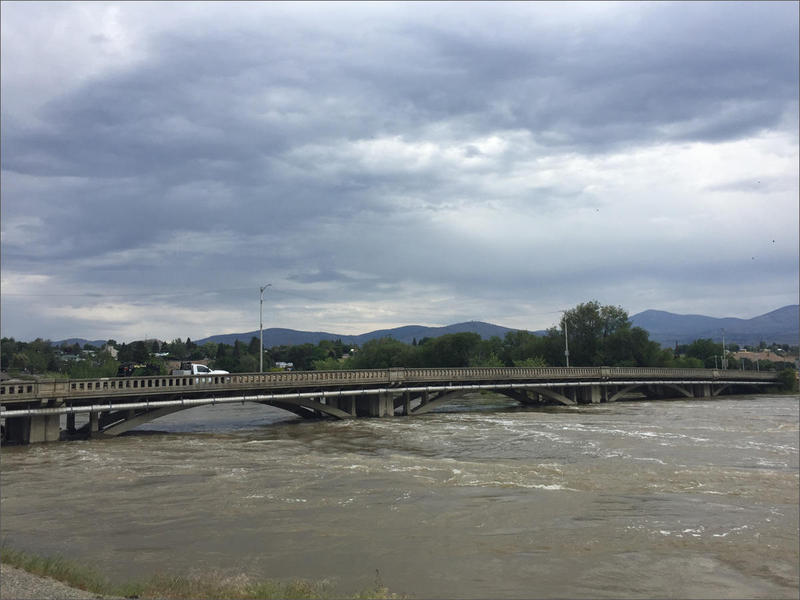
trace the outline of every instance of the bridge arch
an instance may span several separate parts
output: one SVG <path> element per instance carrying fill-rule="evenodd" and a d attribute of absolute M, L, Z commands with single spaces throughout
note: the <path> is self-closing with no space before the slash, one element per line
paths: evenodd
<path fill-rule="evenodd" d="M 427 401 L 426 403 L 419 405 L 409 411 L 409 415 L 418 415 L 426 413 L 444 404 L 446 404 L 465 395 L 465 391 L 453 391 L 449 392 L 443 392 L 436 397 Z"/>
<path fill-rule="evenodd" d="M 92 422 L 86 423 L 76 433 L 81 434 L 114 437 L 127 432 L 139 426 L 177 412 L 214 404 L 210 402 L 207 404 L 150 408 L 139 411 L 111 411 L 100 414 L 97 420 L 98 431 L 91 432 Z M 306 419 L 318 418 L 320 414 L 339 419 L 352 419 L 352 415 L 338 408 L 326 405 L 314 400 L 304 399 L 300 400 L 284 399 L 280 401 L 247 401 L 256 404 L 272 406 L 292 413 Z"/>
<path fill-rule="evenodd" d="M 464 397 L 468 392 L 461 390 L 442 393 L 423 404 L 420 404 L 409 411 L 409 415 L 419 415 L 424 414 L 454 400 Z M 491 392 L 493 392 L 519 402 L 524 405 L 529 405 L 536 404 L 536 401 L 531 398 L 527 395 L 527 389 L 510 389 L 501 387 Z M 574 400 L 554 390 L 543 387 L 531 387 L 530 390 L 537 392 L 546 398 L 560 404 L 571 406 L 577 404 Z"/>
<path fill-rule="evenodd" d="M 665 383 L 662 387 L 673 389 L 681 394 L 685 397 L 693 398 L 694 394 L 683 386 L 677 384 L 673 384 Z"/>
<path fill-rule="evenodd" d="M 643 384 L 636 383 L 638 384 L 634 384 L 628 385 L 617 391 L 613 395 L 608 398 L 608 402 L 613 402 L 624 396 L 626 394 L 642 386 Z"/>
<path fill-rule="evenodd" d="M 530 390 L 535 392 L 554 402 L 565 405 L 576 405 L 575 401 L 556 391 L 545 387 L 531 387 Z M 527 395 L 528 389 L 517 390 L 509 389 L 498 389 L 496 392 L 518 401 L 525 405 L 535 404 L 536 402 Z"/>

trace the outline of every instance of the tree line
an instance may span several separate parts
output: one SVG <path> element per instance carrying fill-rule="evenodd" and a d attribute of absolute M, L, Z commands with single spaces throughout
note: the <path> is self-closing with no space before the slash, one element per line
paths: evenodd
<path fill-rule="evenodd" d="M 530 367 L 561 366 L 566 364 L 566 330 L 570 366 L 607 366 L 712 368 L 721 366 L 723 346 L 707 338 L 673 349 L 665 349 L 650 339 L 647 330 L 633 326 L 626 311 L 618 306 L 602 305 L 596 301 L 589 301 L 564 312 L 558 326 L 538 335 L 522 330 L 510 331 L 502 338 L 496 336 L 485 340 L 475 333 L 456 333 L 404 343 L 389 337 L 372 340 L 353 348 L 339 340 L 324 340 L 316 344 L 273 346 L 263 352 L 264 369 L 275 369 L 278 363 L 291 363 L 294 370 L 327 370 L 405 367 Z M 125 345 L 109 339 L 104 350 L 78 344 L 54 346 L 47 340 L 38 339 L 32 342 L 18 342 L 11 338 L 3 338 L 0 347 L 0 370 L 13 374 L 36 374 L 79 378 L 115 376 L 121 363 L 133 364 L 137 375 L 166 374 L 170 360 L 207 361 L 212 368 L 236 372 L 256 372 L 259 368 L 259 338 L 253 337 L 248 344 L 238 341 L 233 344 L 207 342 L 199 345 L 189 339 L 164 342 L 158 340 L 136 341 Z M 794 367 L 793 363 L 761 361 L 758 367 L 763 370 L 777 370 Z M 741 363 L 729 359 L 727 368 L 741 369 Z M 755 368 L 749 361 L 744 368 Z M 116 359 L 108 348 L 116 350 Z"/>

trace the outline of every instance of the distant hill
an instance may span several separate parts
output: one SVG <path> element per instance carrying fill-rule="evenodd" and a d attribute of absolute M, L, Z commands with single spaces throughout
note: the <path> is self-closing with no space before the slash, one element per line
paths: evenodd
<path fill-rule="evenodd" d="M 710 338 L 716 340 L 721 340 L 723 328 L 726 342 L 741 344 L 757 344 L 762 341 L 796 345 L 800 337 L 800 305 L 790 305 L 750 319 L 728 318 L 716 318 L 699 315 L 682 315 L 656 310 L 648 310 L 632 316 L 631 320 L 633 324 L 648 331 L 651 339 L 658 342 L 663 346 L 670 346 L 676 343 L 689 343 L 697 339 Z"/>
<path fill-rule="evenodd" d="M 513 329 L 478 321 L 472 321 L 441 327 L 432 327 L 413 325 L 389 329 L 378 330 L 358 335 L 344 335 L 325 332 L 310 332 L 279 328 L 264 329 L 264 345 L 268 347 L 286 345 L 295 345 L 307 343 L 317 344 L 322 340 L 335 340 L 340 339 L 347 344 L 361 345 L 370 340 L 379 338 L 388 337 L 410 344 L 414 339 L 418 341 L 426 337 L 432 338 L 454 333 L 470 332 L 477 333 L 484 339 L 488 339 L 493 336 L 504 337 L 506 333 Z M 252 337 L 259 338 L 259 330 L 251 332 L 217 335 L 194 341 L 200 345 L 207 342 L 232 344 L 237 340 L 248 344 Z"/>
<path fill-rule="evenodd" d="M 102 348 L 106 344 L 107 340 L 96 340 L 92 341 L 81 338 L 68 338 L 68 339 L 52 342 L 51 341 L 52 345 L 59 347 L 64 344 L 71 345 L 78 343 L 82 349 L 85 343 L 98 348 Z"/>
<path fill-rule="evenodd" d="M 681 315 L 659 310 L 647 310 L 631 316 L 632 324 L 648 331 L 651 339 L 666 347 L 674 345 L 676 341 L 682 344 L 705 338 L 719 340 L 724 328 L 726 342 L 742 344 L 756 344 L 762 341 L 796 345 L 800 337 L 800 305 L 790 305 L 750 319 L 728 318 L 717 318 L 700 315 Z M 388 337 L 407 343 L 427 337 L 433 338 L 452 333 L 473 332 L 486 339 L 496 336 L 503 338 L 507 332 L 515 329 L 478 321 L 471 321 L 440 327 L 432 327 L 413 325 L 373 331 L 358 335 L 347 335 L 325 332 L 312 332 L 281 328 L 264 329 L 264 343 L 266 347 L 310 343 L 316 345 L 319 341 L 340 339 L 347 344 L 361 345 L 372 339 Z M 259 338 L 259 330 L 249 332 L 215 335 L 194 341 L 200 345 L 207 342 L 233 344 L 237 340 L 248 344 L 253 337 Z M 53 343 L 57 345 L 78 343 L 82 346 L 87 343 L 101 348 L 106 340 L 91 341 L 80 338 L 71 338 Z M 531 332 L 540 335 L 546 333 L 540 330 Z"/>

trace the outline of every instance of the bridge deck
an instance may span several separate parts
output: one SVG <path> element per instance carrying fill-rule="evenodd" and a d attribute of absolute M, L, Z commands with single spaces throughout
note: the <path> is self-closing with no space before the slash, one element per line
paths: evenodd
<path fill-rule="evenodd" d="M 0 385 L 0 405 L 4 406 L 21 403 L 34 404 L 51 400 L 82 402 L 113 398 L 213 394 L 224 396 L 246 392 L 287 390 L 340 390 L 364 387 L 389 387 L 449 383 L 527 382 L 531 383 L 558 382 L 605 382 L 679 380 L 684 382 L 705 383 L 746 381 L 770 383 L 776 381 L 777 373 L 707 369 L 691 369 L 603 367 L 477 368 L 402 368 L 366 370 L 252 373 L 202 376 L 166 376 L 56 380 L 29 382 L 7 382 Z"/>

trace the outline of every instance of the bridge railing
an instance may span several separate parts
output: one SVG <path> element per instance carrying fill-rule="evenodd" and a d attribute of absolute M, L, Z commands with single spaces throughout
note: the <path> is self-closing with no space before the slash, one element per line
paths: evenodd
<path fill-rule="evenodd" d="M 517 381 L 524 380 L 532 381 L 581 379 L 586 380 L 641 379 L 683 379 L 712 382 L 722 380 L 774 381 L 778 374 L 773 372 L 735 371 L 731 370 L 615 367 L 544 367 L 538 368 L 516 367 L 470 367 L 466 368 L 402 368 L 338 371 L 312 371 L 180 376 L 162 376 L 9 382 L 0 384 L 0 402 L 5 403 L 43 399 L 58 399 L 148 395 L 216 390 L 239 390 L 263 388 L 299 388 L 317 386 L 345 387 L 362 385 L 393 386 L 405 383 L 416 383 L 458 381 L 489 382 L 501 380 Z"/>

